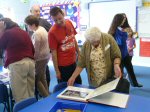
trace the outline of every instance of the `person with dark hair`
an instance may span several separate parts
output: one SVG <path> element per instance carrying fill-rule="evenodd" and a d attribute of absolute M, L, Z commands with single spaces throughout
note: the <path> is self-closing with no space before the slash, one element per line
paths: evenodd
<path fill-rule="evenodd" d="M 47 32 L 48 32 L 52 25 L 46 20 L 40 17 L 40 6 L 38 5 L 33 5 L 30 10 L 31 15 L 32 15 L 36 16 L 39 20 L 39 26 L 41 26 L 45 28 Z M 48 65 L 46 67 L 46 79 L 48 87 L 49 89 L 50 83 L 50 73 Z M 32 35 L 33 31 L 32 34 L 30 31 L 30 35 Z"/>
<path fill-rule="evenodd" d="M 131 61 L 130 60 L 129 54 L 128 52 L 127 45 L 126 40 L 127 42 L 128 35 L 127 31 L 132 28 L 130 26 L 128 23 L 128 20 L 126 16 L 126 14 L 122 13 L 118 13 L 120 14 L 116 14 L 113 19 L 112 23 L 108 32 L 110 34 L 114 37 L 121 51 L 122 57 L 121 66 L 122 64 L 122 72 L 124 67 L 125 67 L 127 71 L 129 78 L 130 81 L 132 86 L 135 87 L 142 87 L 144 86 L 138 83 L 135 75 L 134 72 L 133 66 Z"/>
<path fill-rule="evenodd" d="M 67 82 L 69 78 L 70 78 L 76 67 L 77 52 L 78 54 L 78 59 L 79 57 L 79 50 L 75 36 L 77 33 L 73 25 L 70 20 L 65 20 L 64 16 L 65 16 L 63 12 L 60 8 L 56 7 L 52 7 L 54 8 L 50 9 L 50 15 L 52 19 L 53 19 L 55 23 L 50 30 L 48 34 L 49 43 L 52 54 L 52 57 L 55 70 L 58 81 L 58 83 L 61 82 Z M 76 83 L 80 84 L 82 83 L 80 75 L 76 78 L 75 84 Z"/>
<path fill-rule="evenodd" d="M 7 18 L 2 18 L 4 19 L 0 19 L 0 48 L 4 50 L 5 52 L 5 63 L 4 67 L 9 69 L 10 73 L 10 83 L 12 91 L 13 99 L 14 97 L 15 102 L 18 102 L 22 100 L 30 97 L 34 97 L 35 78 L 35 71 L 34 52 L 34 47 L 28 34 L 28 33 L 23 30 L 19 27 L 17 23 L 13 22 L 11 19 Z"/>
<path fill-rule="evenodd" d="M 46 80 L 46 67 L 49 60 L 50 55 L 50 51 L 48 41 L 48 34 L 46 30 L 41 26 L 39 26 L 39 19 L 36 17 L 32 15 L 30 15 L 25 18 L 25 22 L 28 26 L 31 31 L 35 31 L 34 32 L 31 38 L 35 49 L 35 55 L 34 53 L 35 62 L 35 66 L 36 86 L 38 90 L 43 97 L 47 97 L 49 94 L 49 90 Z"/>

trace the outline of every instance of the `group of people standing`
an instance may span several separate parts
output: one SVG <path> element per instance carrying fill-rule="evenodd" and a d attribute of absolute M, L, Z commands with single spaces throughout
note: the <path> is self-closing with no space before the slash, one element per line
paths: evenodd
<path fill-rule="evenodd" d="M 81 71 L 86 68 L 88 76 L 89 86 L 97 87 L 114 79 L 115 78 L 120 77 L 121 79 L 116 89 L 116 90 L 120 92 L 129 93 L 129 84 L 127 80 L 123 78 L 123 67 L 125 66 L 131 80 L 131 84 L 135 87 L 142 87 L 142 85 L 137 82 L 133 69 L 133 68 L 127 47 L 126 41 L 128 36 L 127 29 L 131 29 L 127 22 L 127 18 L 125 14 L 118 14 L 115 16 L 109 31 L 108 34 L 102 32 L 96 27 L 89 28 L 85 33 L 86 40 L 80 52 L 75 37 L 77 33 L 72 23 L 64 18 L 64 13 L 61 9 L 57 7 L 53 7 L 50 11 L 50 17 L 54 20 L 55 24 L 53 26 L 45 20 L 40 17 L 40 6 L 34 5 L 31 9 L 31 14 L 25 18 L 26 27 L 27 31 L 22 30 L 15 22 L 8 18 L 4 18 L 0 19 L 0 48 L 5 49 L 5 64 L 4 66 L 8 68 L 10 72 L 10 84 L 12 89 L 12 93 L 15 100 L 17 103 L 23 99 L 34 96 L 35 88 L 43 97 L 47 97 L 50 94 L 49 91 L 50 74 L 49 69 L 47 65 L 50 57 L 50 51 L 51 51 L 53 63 L 58 83 L 63 82 L 68 82 L 68 85 L 73 85 L 74 83 L 83 84 L 80 75 Z M 134 47 L 129 49 L 129 51 L 132 51 Z M 129 30 L 132 37 L 132 30 Z"/>

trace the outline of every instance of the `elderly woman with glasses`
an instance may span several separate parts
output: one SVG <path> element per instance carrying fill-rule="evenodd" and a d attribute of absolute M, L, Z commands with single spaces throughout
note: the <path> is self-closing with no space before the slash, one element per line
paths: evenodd
<path fill-rule="evenodd" d="M 86 31 L 85 36 L 86 40 L 83 46 L 81 51 L 79 61 L 78 59 L 78 64 L 76 69 L 72 75 L 68 82 L 68 85 L 72 86 L 74 83 L 74 81 L 78 75 L 79 74 L 80 74 L 84 67 L 86 69 L 88 76 L 89 85 L 95 87 L 101 86 L 101 85 L 106 83 L 118 77 L 122 77 L 121 68 L 120 70 L 121 54 L 119 48 L 113 37 L 111 35 L 104 33 L 102 33 L 97 27 L 93 27 L 91 28 L 90 28 Z M 122 85 L 118 85 L 117 91 L 128 93 L 129 91 L 129 85 L 127 81 L 123 79 L 118 83 L 125 82 L 127 85 L 127 89 L 123 89 L 122 91 Z"/>

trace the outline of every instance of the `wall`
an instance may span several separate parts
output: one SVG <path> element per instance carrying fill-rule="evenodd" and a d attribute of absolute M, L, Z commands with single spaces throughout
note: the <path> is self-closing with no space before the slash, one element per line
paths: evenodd
<path fill-rule="evenodd" d="M 20 24 L 22 24 L 24 22 L 24 18 L 29 14 L 29 1 L 28 3 L 24 3 L 20 1 L 22 0 L 0 0 L 0 13 L 2 13 L 5 17 L 9 17 L 16 22 Z"/>
<path fill-rule="evenodd" d="M 75 1 L 80 1 L 80 24 L 84 26 L 84 25 L 88 27 L 87 28 L 89 27 L 89 10 L 88 3 L 91 2 L 109 1 L 113 1 L 111 0 L 77 0 Z M 133 59 L 133 63 L 134 65 L 145 66 L 150 66 L 150 58 L 148 57 L 140 57 L 139 55 L 140 49 L 139 51 L 140 47 L 140 39 L 136 39 L 136 42 L 137 46 L 135 50 L 134 51 L 135 55 Z M 43 0 L 32 0 L 32 2 L 30 2 L 30 6 L 31 6 L 36 3 L 37 5 L 37 3 L 42 4 L 50 3 L 59 2 L 59 0 L 54 1 L 52 0 L 48 0 L 50 1 L 46 0 L 45 1 Z M 146 11 L 142 6 L 142 0 L 137 0 L 136 6 L 140 7 L 139 10 L 140 12 L 141 10 L 145 12 Z M 83 37 L 84 31 L 79 32 L 82 33 L 78 36 L 78 40 L 80 38 L 81 40 L 81 37 L 83 42 L 84 40 L 84 35 Z M 138 32 L 140 37 L 144 36 L 143 35 L 142 32 L 138 31 L 140 32 Z M 138 18 L 142 18 L 142 17 L 141 13 L 139 16 L 138 14 Z M 146 35 L 149 36 L 150 36 L 150 34 Z M 63 1 L 67 1 L 69 0 L 65 0 Z M 139 26 L 137 27 L 141 27 L 141 26 L 137 25 Z M 146 22 L 145 25 L 147 24 Z M 138 20 L 137 22 L 139 22 Z M 143 27 L 144 27 L 143 25 L 142 28 Z M 136 28 L 138 29 L 140 28 Z"/>

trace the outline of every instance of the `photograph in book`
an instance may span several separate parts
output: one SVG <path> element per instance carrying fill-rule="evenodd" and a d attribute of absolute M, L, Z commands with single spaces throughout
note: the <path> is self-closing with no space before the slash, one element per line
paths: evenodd
<path fill-rule="evenodd" d="M 70 90 L 66 90 L 62 95 L 68 96 L 81 98 L 85 98 L 88 94 L 88 92 L 83 92 Z"/>
<path fill-rule="evenodd" d="M 73 100 L 87 102 L 87 97 L 89 97 L 94 90 L 94 89 L 83 88 L 79 87 L 69 86 L 57 96 L 59 98 Z"/>

